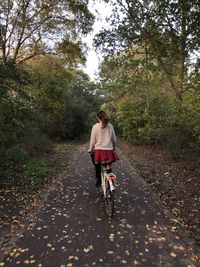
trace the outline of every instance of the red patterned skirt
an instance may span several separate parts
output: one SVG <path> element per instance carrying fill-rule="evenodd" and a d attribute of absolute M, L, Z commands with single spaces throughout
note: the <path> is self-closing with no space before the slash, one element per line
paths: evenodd
<path fill-rule="evenodd" d="M 99 163 L 114 162 L 114 161 L 119 160 L 119 158 L 116 152 L 114 151 L 116 150 L 95 150 L 94 153 L 94 161 Z"/>

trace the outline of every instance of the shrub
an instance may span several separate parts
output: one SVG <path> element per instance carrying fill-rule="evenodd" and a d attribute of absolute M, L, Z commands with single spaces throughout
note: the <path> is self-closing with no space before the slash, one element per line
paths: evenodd
<path fill-rule="evenodd" d="M 26 159 L 27 161 L 28 155 L 29 157 L 28 151 L 27 151 L 18 144 L 11 146 L 10 148 L 6 150 L 5 157 L 6 161 L 13 162 L 11 163 L 16 164 L 20 162 L 21 163 L 25 161 Z"/>
<path fill-rule="evenodd" d="M 146 104 L 144 100 L 140 98 L 125 98 L 119 102 L 117 112 L 117 119 L 119 127 L 121 127 L 123 137 L 129 141 L 136 144 L 148 144 L 157 143 L 166 148 L 174 155 L 178 154 L 183 148 L 189 148 L 191 147 L 200 140 L 200 102 L 198 98 L 187 94 L 184 98 L 182 102 L 177 101 L 171 96 L 159 93 L 152 96 L 150 103 L 150 107 L 147 113 Z"/>

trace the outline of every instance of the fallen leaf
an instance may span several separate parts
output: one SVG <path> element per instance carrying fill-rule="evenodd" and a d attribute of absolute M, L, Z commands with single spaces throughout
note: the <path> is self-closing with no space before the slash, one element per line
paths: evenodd
<path fill-rule="evenodd" d="M 173 257 L 176 257 L 177 255 L 173 252 L 169 254 Z"/>

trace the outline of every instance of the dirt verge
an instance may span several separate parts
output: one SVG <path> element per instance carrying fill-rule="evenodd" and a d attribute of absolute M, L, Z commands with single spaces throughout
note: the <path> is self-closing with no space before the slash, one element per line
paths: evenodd
<path fill-rule="evenodd" d="M 34 192 L 32 184 L 25 188 L 21 187 L 14 186 L 7 188 L 1 188 L 0 191 L 0 245 L 5 242 L 6 239 L 10 234 L 14 228 L 20 225 L 22 219 L 26 218 L 31 211 L 36 207 L 37 207 L 39 199 L 47 192 L 53 183 L 53 180 L 57 180 L 60 174 L 69 164 L 72 156 L 77 149 L 78 145 L 71 143 L 65 143 L 61 144 L 56 144 L 50 153 L 44 154 L 37 160 L 42 162 L 45 161 L 49 163 L 45 167 L 50 170 L 54 168 L 54 172 L 49 172 L 54 176 L 48 176 L 44 177 L 45 180 L 38 190 Z"/>
<path fill-rule="evenodd" d="M 200 162 L 198 162 L 199 158 L 190 158 L 178 160 L 173 159 L 167 151 L 157 146 L 135 146 L 121 140 L 119 142 L 119 147 L 127 157 L 140 176 L 144 179 L 164 208 L 172 213 L 175 218 L 176 222 L 184 226 L 185 228 L 200 246 L 200 192 L 199 188 L 200 180 Z"/>

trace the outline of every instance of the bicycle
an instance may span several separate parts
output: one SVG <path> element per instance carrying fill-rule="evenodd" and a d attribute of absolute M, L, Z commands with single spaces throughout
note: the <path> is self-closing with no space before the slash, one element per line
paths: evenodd
<path fill-rule="evenodd" d="M 104 199 L 106 208 L 106 211 L 110 218 L 112 218 L 114 213 L 114 209 L 115 193 L 115 185 L 116 175 L 112 173 L 106 173 L 105 167 L 102 164 L 101 166 L 101 187 L 98 188 L 101 194 L 102 194 L 102 198 Z"/>

